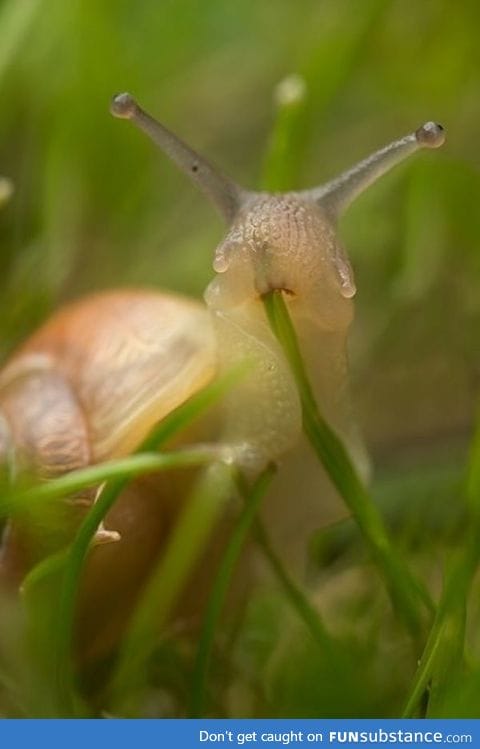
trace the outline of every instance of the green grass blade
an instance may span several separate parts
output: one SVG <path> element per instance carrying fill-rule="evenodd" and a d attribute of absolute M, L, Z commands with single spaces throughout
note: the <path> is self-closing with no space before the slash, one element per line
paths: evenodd
<path fill-rule="evenodd" d="M 18 51 L 42 4 L 42 0 L 10 0 L 3 4 L 0 15 L 0 80 L 14 59 Z"/>
<path fill-rule="evenodd" d="M 428 594 L 412 575 L 392 545 L 382 519 L 357 473 L 342 442 L 320 415 L 304 364 L 294 328 L 281 292 L 272 292 L 264 297 L 265 308 L 272 329 L 282 346 L 290 364 L 301 397 L 304 430 L 315 452 L 355 519 L 375 562 L 387 585 L 393 604 L 413 634 L 417 637 L 424 628 L 424 605 L 431 606 Z"/>
<path fill-rule="evenodd" d="M 416 675 L 402 715 L 403 718 L 409 718 L 414 717 L 417 707 L 428 684 L 438 650 L 441 645 L 442 633 L 441 621 L 437 620 L 432 628 Z"/>
<path fill-rule="evenodd" d="M 467 610 L 467 591 L 461 591 L 450 610 L 443 620 L 441 635 L 438 639 L 438 646 L 433 661 L 433 669 L 426 717 L 451 717 L 444 714 L 444 707 L 445 701 L 451 695 L 452 685 L 458 685 L 464 666 L 464 654 Z"/>
<path fill-rule="evenodd" d="M 271 133 L 262 171 L 262 181 L 261 188 L 272 192 L 290 189 L 295 182 L 295 177 L 299 170 L 299 165 L 297 141 L 305 115 L 306 83 L 300 75 L 290 75 L 279 83 L 275 90 L 276 116 L 274 126 Z"/>
<path fill-rule="evenodd" d="M 450 650 L 452 631 L 458 632 L 460 626 L 462 640 L 463 638 L 463 629 L 461 625 L 464 616 L 467 581 L 464 560 L 460 558 L 452 567 L 451 571 L 447 578 L 444 589 L 431 630 L 408 696 L 402 716 L 406 718 L 414 717 L 421 699 L 437 667 L 445 672 L 449 670 L 447 660 L 451 660 L 446 650 Z M 458 660 L 458 651 L 464 649 L 457 642 L 454 649 Z"/>
<path fill-rule="evenodd" d="M 45 579 L 63 570 L 67 556 L 68 550 L 64 549 L 49 556 L 34 566 L 32 570 L 28 573 L 22 582 L 21 589 L 21 593 L 24 599 L 28 599 L 29 597 Z"/>
<path fill-rule="evenodd" d="M 332 644 L 332 639 L 321 619 L 319 612 L 315 609 L 302 589 L 287 571 L 281 559 L 276 552 L 263 523 L 258 520 L 255 524 L 255 539 L 274 576 L 277 580 L 293 610 L 309 631 L 312 638 L 323 652 L 330 652 Z"/>
<path fill-rule="evenodd" d="M 214 449 L 202 448 L 194 451 L 180 451 L 171 454 L 143 453 L 135 455 L 122 459 L 114 460 L 80 469 L 27 490 L 0 497 L 0 516 L 8 517 L 31 508 L 33 503 L 49 502 L 60 499 L 86 488 L 101 484 L 106 481 L 115 480 L 128 481 L 136 477 L 163 470 L 170 467 L 179 460 L 182 466 L 198 465 L 221 456 Z"/>
<path fill-rule="evenodd" d="M 234 490 L 231 468 L 216 463 L 208 469 L 199 481 L 191 496 L 186 503 L 160 561 L 152 574 L 133 615 L 131 624 L 124 640 L 110 688 L 110 708 L 114 714 L 125 715 L 137 714 L 138 702 L 145 682 L 148 661 L 159 641 L 162 630 L 211 533 L 215 526 L 229 496 Z M 128 684 L 128 694 L 124 688 Z"/>
<path fill-rule="evenodd" d="M 84 563 L 98 526 L 104 519 L 118 497 L 118 482 L 126 480 L 123 476 L 110 483 L 90 510 L 81 525 L 67 556 L 59 605 L 59 627 L 57 635 L 55 655 L 57 663 L 56 671 L 57 675 L 58 695 L 64 695 L 65 710 L 68 714 L 72 708 L 72 703 L 68 696 L 72 694 L 74 681 L 71 665 L 71 654 L 76 596 Z M 148 465 L 156 465 L 156 471 L 174 469 L 201 465 L 213 460 L 213 451 L 200 449 L 190 451 L 184 450 L 173 453 L 156 456 L 158 462 L 148 461 Z M 126 460 L 134 461 L 138 455 Z"/>
<path fill-rule="evenodd" d="M 480 558 L 480 418 L 478 418 L 475 432 L 472 442 L 466 482 L 466 497 L 470 518 L 468 535 L 451 566 L 438 607 L 437 612 L 404 709 L 403 717 L 413 717 L 428 683 L 432 680 L 433 710 L 440 700 L 443 687 L 447 687 L 452 678 L 452 674 L 457 672 L 463 655 L 465 630 L 464 624 L 468 595 Z"/>
<path fill-rule="evenodd" d="M 258 478 L 251 489 L 247 489 L 244 508 L 234 528 L 223 555 L 213 583 L 203 619 L 192 677 L 190 717 L 201 717 L 205 711 L 207 681 L 216 629 L 235 567 L 248 534 L 263 498 L 268 490 L 275 471 L 274 466 L 269 466 Z"/>
<path fill-rule="evenodd" d="M 220 376 L 164 418 L 151 432 L 139 447 L 137 452 L 146 452 L 157 449 L 167 443 L 170 439 L 179 434 L 202 416 L 211 408 L 238 382 L 244 377 L 250 367 L 249 363 L 245 362 Z"/>
<path fill-rule="evenodd" d="M 113 477 L 103 489 L 99 499 L 84 520 L 74 540 L 67 558 L 59 605 L 59 635 L 56 642 L 56 653 L 58 690 L 60 695 L 71 695 L 74 690 L 74 676 L 70 661 L 74 621 L 76 596 L 83 567 L 90 545 L 96 530 L 105 517 L 132 476 L 113 473 Z M 141 445 L 136 456 L 132 456 L 129 460 L 143 460 L 142 451 L 158 449 L 201 416 L 221 398 L 244 373 L 244 367 L 233 371 L 217 379 L 172 412 L 151 432 Z M 163 458 L 170 462 L 169 467 L 186 466 L 190 459 L 187 451 L 180 451 L 173 457 Z M 72 700 L 65 699 L 63 704 L 67 714 L 72 704 Z M 101 470 L 100 466 L 85 470 Z M 210 453 L 210 462 L 214 456 L 210 451 L 206 451 Z M 209 459 L 203 450 L 204 457 Z M 193 452 L 199 457 L 198 451 Z M 69 476 L 63 478 L 68 481 Z"/>

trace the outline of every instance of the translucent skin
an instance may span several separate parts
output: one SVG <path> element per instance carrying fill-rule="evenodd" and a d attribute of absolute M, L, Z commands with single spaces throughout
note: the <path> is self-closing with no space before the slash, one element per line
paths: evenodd
<path fill-rule="evenodd" d="M 301 418 L 298 397 L 287 363 L 268 325 L 262 303 L 262 296 L 272 290 L 284 290 L 293 318 L 303 339 L 302 328 L 309 321 L 312 325 L 308 340 L 301 341 L 305 347 L 317 350 L 316 332 L 336 341 L 336 346 L 330 346 L 329 356 L 343 358 L 347 331 L 354 312 L 350 298 L 354 292 L 351 270 L 335 237 L 333 228 L 318 206 L 293 193 L 277 196 L 258 195 L 250 197 L 237 216 L 225 239 L 217 249 L 214 264 L 217 275 L 206 290 L 205 299 L 213 314 L 220 346 L 219 355 L 224 367 L 231 366 L 232 360 L 248 358 L 252 359 L 252 374 L 243 388 L 243 397 L 235 393 L 227 421 L 226 440 L 248 445 L 249 455 L 242 462 L 250 462 L 253 468 L 281 455 L 297 441 L 301 426 Z M 323 384 L 319 393 L 328 410 L 332 395 L 328 391 L 331 387 L 336 393 L 346 374 L 344 365 L 334 365 L 333 381 L 315 355 L 318 371 L 312 372 L 314 382 Z"/>
<path fill-rule="evenodd" d="M 264 514 L 279 546 L 290 560 L 299 565 L 304 563 L 307 538 L 316 529 L 343 516 L 345 510 L 330 482 L 301 434 L 301 411 L 298 394 L 284 355 L 269 326 L 262 302 L 262 295 L 274 289 L 283 290 L 297 331 L 302 351 L 322 414 L 344 439 L 357 463 L 366 465 L 351 413 L 347 373 L 346 345 L 348 331 L 353 315 L 352 297 L 355 291 L 351 268 L 327 215 L 316 203 L 302 195 L 292 193 L 275 196 L 261 194 L 250 196 L 239 212 L 228 234 L 217 250 L 214 264 L 217 274 L 204 295 L 212 312 L 219 346 L 220 365 L 225 369 L 244 359 L 251 361 L 251 373 L 227 399 L 223 439 L 235 446 L 238 462 L 253 475 L 270 460 L 280 461 L 281 471 L 269 499 L 264 503 Z"/>

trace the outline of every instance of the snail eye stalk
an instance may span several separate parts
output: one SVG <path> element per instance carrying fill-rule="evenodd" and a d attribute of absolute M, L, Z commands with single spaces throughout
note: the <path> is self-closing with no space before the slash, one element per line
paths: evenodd
<path fill-rule="evenodd" d="M 183 171 L 192 179 L 208 197 L 228 223 L 231 223 L 241 204 L 246 193 L 234 182 L 224 175 L 211 164 L 197 153 L 173 133 L 141 108 L 130 94 L 124 93 L 115 96 L 111 103 L 111 113 L 116 117 L 130 120 L 139 128 L 144 131 L 159 148 Z"/>
<path fill-rule="evenodd" d="M 314 200 L 336 218 L 342 215 L 354 200 L 365 190 L 387 172 L 410 155 L 423 148 L 433 149 L 441 146 L 445 141 L 445 132 L 442 126 L 433 122 L 427 122 L 413 133 L 395 141 L 375 152 L 333 180 L 305 193 L 309 198 Z"/>

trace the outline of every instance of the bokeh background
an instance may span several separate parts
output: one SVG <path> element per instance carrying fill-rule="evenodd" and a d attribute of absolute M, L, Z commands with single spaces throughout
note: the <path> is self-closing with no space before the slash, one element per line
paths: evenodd
<path fill-rule="evenodd" d="M 439 585 L 446 553 L 463 539 L 462 483 L 474 417 L 480 369 L 480 158 L 478 136 L 480 117 L 479 4 L 473 0 L 430 0 L 407 4 L 402 0 L 243 0 L 234 3 L 223 0 L 3 0 L 0 4 L 0 173 L 14 181 L 14 195 L 0 210 L 0 356 L 3 361 L 21 339 L 63 302 L 93 290 L 127 285 L 165 287 L 200 297 L 210 277 L 213 248 L 223 235 L 220 221 L 191 184 L 132 127 L 109 116 L 109 100 L 118 90 L 128 90 L 177 133 L 247 187 L 259 186 L 275 115 L 273 89 L 285 76 L 296 72 L 305 78 L 308 97 L 295 125 L 285 170 L 289 188 L 307 187 L 326 180 L 385 143 L 433 118 L 447 127 L 447 144 L 440 151 L 422 152 L 390 174 L 357 201 L 340 227 L 357 276 L 357 315 L 350 342 L 355 408 L 375 465 L 374 492 L 383 512 L 415 564 L 424 565 L 434 587 Z M 402 700 L 402 649 L 388 640 L 374 645 L 375 609 L 367 615 L 356 598 L 354 617 L 348 592 L 359 590 L 355 533 L 348 523 L 321 534 L 317 555 L 327 569 L 318 605 L 356 641 L 363 626 L 357 662 L 374 663 L 370 703 L 327 694 L 318 687 L 318 665 L 302 649 L 291 674 L 279 654 L 269 661 L 270 709 L 285 715 L 331 713 L 394 714 Z M 254 701 L 240 678 L 230 698 L 237 712 L 253 710 Z M 260 625 L 275 618 L 267 606 L 253 615 L 249 632 L 254 641 Z M 264 663 L 260 644 L 248 664 Z M 480 645 L 473 633 L 470 646 L 474 656 Z M 473 705 L 479 694 L 469 682 Z"/>

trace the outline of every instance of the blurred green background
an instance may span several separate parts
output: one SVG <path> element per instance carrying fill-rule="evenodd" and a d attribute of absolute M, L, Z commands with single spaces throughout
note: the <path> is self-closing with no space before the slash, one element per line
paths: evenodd
<path fill-rule="evenodd" d="M 307 187 L 326 180 L 380 146 L 433 118 L 447 128 L 447 143 L 441 151 L 421 153 L 383 179 L 356 202 L 340 226 L 357 278 L 357 316 L 350 343 L 356 411 L 376 466 L 375 495 L 413 559 L 428 557 L 428 575 L 437 585 L 446 551 L 452 543 L 461 543 L 463 509 L 460 486 L 472 428 L 480 369 L 480 240 L 478 124 L 480 120 L 480 65 L 478 43 L 480 7 L 475 0 L 430 0 L 408 5 L 400 0 L 244 0 L 235 3 L 222 0 L 4 0 L 0 4 L 0 173 L 13 181 L 16 192 L 0 212 L 0 356 L 4 359 L 19 341 L 63 301 L 97 289 L 127 285 L 166 287 L 200 297 L 211 275 L 213 249 L 222 236 L 222 226 L 209 205 L 177 170 L 128 124 L 114 120 L 108 112 L 111 94 L 128 89 L 151 112 L 243 185 L 258 187 L 275 113 L 272 90 L 287 74 L 298 73 L 306 79 L 308 98 L 292 134 L 292 146 L 284 167 L 290 188 Z M 348 525 L 322 534 L 317 554 L 329 565 L 354 545 Z M 303 693 L 282 668 L 274 704 L 281 714 L 298 714 Z M 358 712 L 389 714 L 401 703 L 390 661 L 393 691 L 358 707 Z M 363 622 L 362 617 L 336 601 L 325 614 Z M 326 695 L 309 690 L 315 715 Z M 301 652 L 297 661 L 312 669 L 311 655 Z M 392 644 L 378 644 L 380 661 Z M 248 630 L 255 640 L 257 611 Z M 369 639 L 361 657 L 372 659 Z M 373 637 L 375 616 L 365 619 Z M 235 692 L 232 703 L 250 704 Z M 375 671 L 372 684 L 383 684 L 380 673 Z M 359 589 L 350 579 L 340 589 Z M 275 684 L 275 662 L 270 667 L 271 684 Z M 303 683 L 316 681 L 299 671 Z M 401 673 L 402 652 L 394 660 Z"/>

